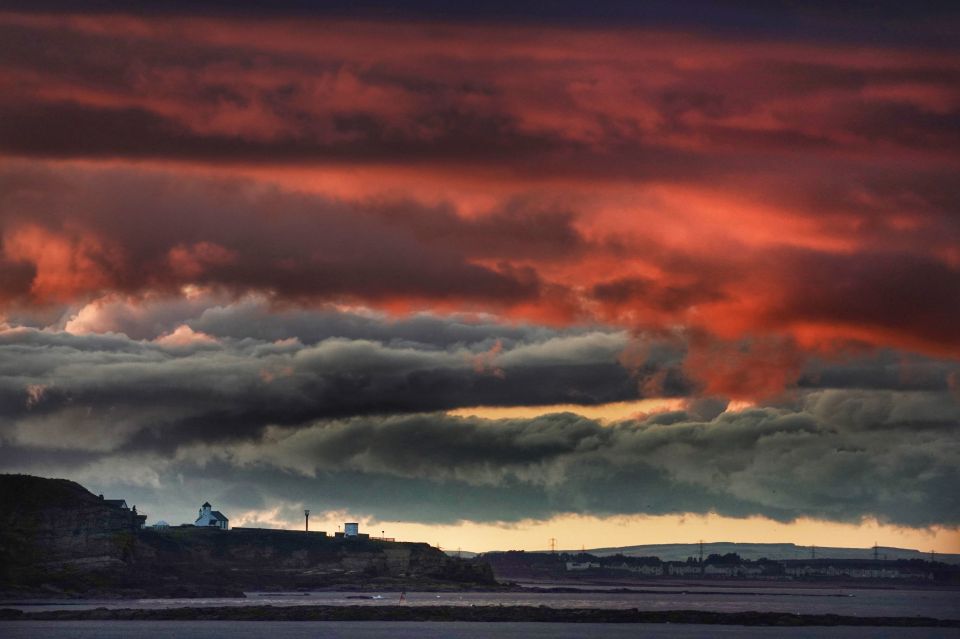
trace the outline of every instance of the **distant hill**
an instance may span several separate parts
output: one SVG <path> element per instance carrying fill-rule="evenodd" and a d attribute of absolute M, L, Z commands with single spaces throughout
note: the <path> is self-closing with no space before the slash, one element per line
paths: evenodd
<path fill-rule="evenodd" d="M 703 555 L 737 553 L 743 559 L 755 560 L 763 558 L 774 560 L 807 559 L 811 557 L 811 548 L 790 543 L 756 543 L 712 542 L 703 544 Z M 699 544 L 653 544 L 617 547 L 606 547 L 587 549 L 558 550 L 557 552 L 575 553 L 584 552 L 599 556 L 606 556 L 620 554 L 632 557 L 655 556 L 664 561 L 683 561 L 690 557 L 699 557 Z M 817 546 L 815 550 L 816 558 L 845 559 L 871 559 L 875 556 L 873 547 L 865 548 L 824 547 Z M 914 549 L 879 546 L 877 552 L 880 559 L 930 559 L 930 553 Z M 935 558 L 938 562 L 960 565 L 960 554 L 936 553 Z M 469 558 L 481 556 L 485 553 L 465 551 L 446 551 L 448 555 Z M 548 553 L 548 550 L 528 552 Z"/>
<path fill-rule="evenodd" d="M 703 544 L 703 553 L 705 557 L 711 554 L 719 554 L 736 553 L 744 559 L 755 560 L 762 558 L 777 560 L 806 559 L 811 557 L 811 547 L 787 543 L 752 543 L 712 542 Z M 600 556 L 619 554 L 627 556 L 655 556 L 665 561 L 682 561 L 690 557 L 697 557 L 700 551 L 699 544 L 656 544 L 588 549 L 586 552 Z M 824 547 L 816 546 L 815 551 L 817 558 L 845 559 L 871 559 L 875 556 L 873 547 L 864 548 Z M 930 559 L 929 553 L 911 549 L 880 546 L 877 550 L 880 559 Z M 946 554 L 936 553 L 936 561 L 960 565 L 960 554 Z M 576 549 L 566 552 L 578 552 Z"/>

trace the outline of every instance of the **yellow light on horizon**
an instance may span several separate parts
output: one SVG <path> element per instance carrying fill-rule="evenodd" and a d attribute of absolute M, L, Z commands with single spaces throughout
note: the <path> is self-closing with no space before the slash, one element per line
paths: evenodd
<path fill-rule="evenodd" d="M 553 413 L 569 412 L 605 423 L 611 423 L 644 415 L 682 409 L 685 400 L 669 398 L 654 398 L 631 401 L 617 402 L 595 405 L 557 404 L 550 405 L 506 407 L 488 406 L 467 407 L 447 411 L 448 415 L 460 417 L 477 417 L 485 419 L 530 419 Z"/>
<path fill-rule="evenodd" d="M 960 529 L 937 526 L 929 528 L 910 528 L 881 523 L 872 518 L 858 523 L 842 523 L 804 518 L 789 522 L 779 522 L 763 517 L 735 518 L 712 514 L 628 515 L 607 516 L 564 514 L 545 520 L 526 520 L 515 522 L 463 522 L 444 524 L 377 520 L 346 511 L 317 512 L 311 512 L 311 529 L 324 531 L 331 535 L 347 521 L 360 522 L 362 531 L 376 537 L 382 535 L 401 541 L 424 542 L 450 550 L 481 552 L 500 550 L 544 551 L 548 548 L 550 538 L 557 538 L 557 550 L 571 550 L 642 545 L 707 542 L 754 543 L 791 543 L 801 546 L 868 548 L 874 545 L 960 554 Z M 237 519 L 237 525 L 253 524 L 300 530 L 303 525 L 302 519 L 283 521 L 278 516 L 278 508 L 258 513 L 252 511 Z"/>
<path fill-rule="evenodd" d="M 375 536 L 383 535 L 402 541 L 421 541 L 450 550 L 481 552 L 499 550 L 546 550 L 552 537 L 558 539 L 557 548 L 568 550 L 655 544 L 710 542 L 754 543 L 791 543 L 801 546 L 868 548 L 874 545 L 915 549 L 923 552 L 960 553 L 960 528 L 937 526 L 926 528 L 902 527 L 867 519 L 859 523 L 844 523 L 804 518 L 789 522 L 780 522 L 760 516 L 736 518 L 712 514 L 624 515 L 606 516 L 563 514 L 544 520 L 526 520 L 515 522 L 481 522 L 463 521 L 446 525 L 403 521 L 382 521 L 347 511 L 315 512 L 311 516 L 311 527 L 332 534 L 346 521 L 361 521 L 361 530 Z M 683 399 L 657 398 L 589 406 L 569 404 L 508 407 L 477 406 L 447 411 L 447 415 L 488 419 L 529 419 L 552 413 L 569 412 L 607 424 L 644 415 L 683 409 Z M 275 510 L 245 512 L 243 519 L 277 527 L 299 529 L 303 521 L 282 521 Z M 750 402 L 733 402 L 727 409 L 729 413 L 752 407 Z M 303 504 L 288 504 L 296 510 L 303 508 Z"/>

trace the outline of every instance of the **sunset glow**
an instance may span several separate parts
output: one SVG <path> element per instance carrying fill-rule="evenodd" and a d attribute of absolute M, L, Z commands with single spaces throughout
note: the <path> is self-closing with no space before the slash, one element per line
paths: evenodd
<path fill-rule="evenodd" d="M 736 30 L 669 8 L 655 14 L 588 19 L 569 6 L 549 21 L 534 13 L 335 11 L 170 9 L 84 13 L 14 4 L 0 16 L 0 470 L 74 479 L 96 491 L 129 495 L 154 520 L 187 521 L 202 501 L 214 501 L 240 524 L 298 528 L 304 507 L 330 532 L 348 516 L 390 536 L 468 550 L 543 549 L 551 536 L 570 548 L 713 540 L 866 546 L 881 544 L 960 554 L 960 186 L 960 72 L 955 17 L 904 21 L 882 33 L 828 12 L 782 18 L 759 8 Z"/>

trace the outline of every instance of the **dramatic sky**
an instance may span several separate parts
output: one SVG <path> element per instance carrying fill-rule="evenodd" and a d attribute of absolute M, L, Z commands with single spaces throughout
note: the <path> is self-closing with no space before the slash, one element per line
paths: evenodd
<path fill-rule="evenodd" d="M 320 529 L 356 519 L 370 532 L 468 549 L 599 546 L 713 540 L 864 546 L 883 544 L 960 552 L 960 39 L 960 13 L 948 3 L 714 2 L 506 3 L 410 2 L 401 11 L 385 2 L 301 2 L 200 2 L 131 11 L 125 2 L 90 2 L 81 16 L 70 2 L 5 2 L 0 15 L 0 470 L 69 478 L 172 523 L 189 522 L 206 499 L 238 525 L 298 527 L 307 507 Z"/>

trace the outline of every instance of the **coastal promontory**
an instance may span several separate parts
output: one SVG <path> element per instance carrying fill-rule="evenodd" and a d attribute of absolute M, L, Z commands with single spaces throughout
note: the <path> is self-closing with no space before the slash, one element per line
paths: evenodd
<path fill-rule="evenodd" d="M 241 596 L 244 591 L 275 591 L 333 589 L 427 589 L 448 590 L 496 587 L 492 572 L 486 563 L 451 557 L 429 544 L 358 538 L 331 537 L 319 532 L 242 528 L 227 530 L 189 526 L 178 526 L 159 529 L 143 527 L 143 516 L 119 500 L 102 499 L 75 482 L 24 475 L 0 475 L 0 592 L 7 596 L 75 596 L 140 597 Z"/>

